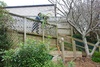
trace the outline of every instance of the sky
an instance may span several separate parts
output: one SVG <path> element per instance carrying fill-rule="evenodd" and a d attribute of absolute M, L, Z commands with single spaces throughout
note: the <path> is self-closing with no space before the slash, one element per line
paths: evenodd
<path fill-rule="evenodd" d="M 45 4 L 49 4 L 51 3 L 47 1 L 49 0 L 0 0 L 0 1 L 4 1 L 7 5 L 8 6 L 17 6 L 30 5 L 34 5 Z"/>

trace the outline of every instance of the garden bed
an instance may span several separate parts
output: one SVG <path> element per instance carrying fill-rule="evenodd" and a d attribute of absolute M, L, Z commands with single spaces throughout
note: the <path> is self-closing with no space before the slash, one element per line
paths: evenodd
<path fill-rule="evenodd" d="M 83 57 L 81 58 L 77 58 L 77 59 L 73 61 L 75 66 L 76 67 L 100 67 L 100 63 L 93 62 L 90 58 Z M 68 63 L 70 61 L 74 58 L 66 58 L 66 65 L 65 63 L 66 67 L 68 67 L 67 61 Z"/>

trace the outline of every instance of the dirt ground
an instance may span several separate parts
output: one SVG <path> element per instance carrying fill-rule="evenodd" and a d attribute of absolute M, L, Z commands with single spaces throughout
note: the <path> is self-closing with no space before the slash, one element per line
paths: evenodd
<path fill-rule="evenodd" d="M 74 61 L 75 67 L 100 67 L 100 63 L 93 62 L 91 59 L 84 57 L 80 58 L 76 58 Z M 66 67 L 68 67 L 67 61 L 68 62 L 72 60 L 72 58 L 66 58 L 66 62 L 65 63 Z"/>

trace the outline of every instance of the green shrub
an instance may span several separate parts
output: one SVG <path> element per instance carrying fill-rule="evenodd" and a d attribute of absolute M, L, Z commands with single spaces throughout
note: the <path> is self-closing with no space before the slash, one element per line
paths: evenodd
<path fill-rule="evenodd" d="M 87 41 L 91 43 L 94 43 L 94 45 L 97 41 L 97 39 L 94 39 L 90 36 L 86 36 Z M 76 38 L 83 40 L 82 39 L 82 35 L 78 34 L 74 34 L 73 37 Z"/>
<path fill-rule="evenodd" d="M 51 60 L 52 56 L 48 54 L 48 52 L 45 46 L 47 44 L 41 43 L 43 42 L 39 42 L 32 40 L 28 40 L 26 44 L 24 45 L 21 43 L 19 47 L 19 48 L 14 49 L 16 50 L 12 49 L 8 51 L 5 51 L 5 56 L 4 54 L 3 58 L 5 62 L 5 67 L 42 67 L 45 63 L 46 62 Z"/>
<path fill-rule="evenodd" d="M 92 60 L 95 62 L 99 62 L 100 64 L 100 52 L 95 52 L 92 57 Z"/>
<path fill-rule="evenodd" d="M 2 60 L 3 51 L 8 50 L 11 46 L 12 44 L 10 43 L 12 43 L 10 39 L 12 38 L 8 37 L 7 28 L 8 28 L 7 24 L 10 19 L 10 17 L 7 10 L 6 11 L 3 7 L 7 6 L 6 5 L 4 2 L 0 1 L 0 67 L 2 67 L 3 63 L 1 60 Z"/>
<path fill-rule="evenodd" d="M 75 67 L 75 63 L 73 61 L 69 61 L 71 62 L 68 62 L 68 67 Z"/>
<path fill-rule="evenodd" d="M 55 63 L 51 61 L 46 62 L 44 66 L 42 67 L 65 67 L 62 61 L 63 60 L 58 60 L 58 62 L 55 62 Z"/>
<path fill-rule="evenodd" d="M 72 44 L 67 42 L 64 42 L 65 50 L 68 50 L 72 51 L 73 49 L 72 48 Z"/>
<path fill-rule="evenodd" d="M 77 38 L 82 40 L 82 36 L 79 34 L 74 34 L 73 37 L 76 38 Z"/>

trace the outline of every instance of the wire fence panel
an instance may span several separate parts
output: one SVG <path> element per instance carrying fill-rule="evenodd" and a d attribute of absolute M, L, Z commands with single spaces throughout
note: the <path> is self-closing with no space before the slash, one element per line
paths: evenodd
<path fill-rule="evenodd" d="M 0 23 L 3 23 L 0 25 L 0 43 L 2 43 L 4 46 L 7 45 L 12 48 L 13 47 L 14 48 L 15 46 L 14 47 L 12 45 L 15 45 L 19 43 L 20 40 L 19 41 L 18 34 L 17 34 L 17 31 L 15 29 L 13 25 L 13 20 L 7 19 L 7 20 L 5 19 L 0 20 Z M 12 29 L 13 27 L 14 29 Z M 3 42 L 5 42 L 4 44 Z M 4 40 L 1 40 L 4 39 Z M 6 21 L 5 20 L 6 20 Z M 3 46 L 2 47 L 3 47 Z"/>
<path fill-rule="evenodd" d="M 45 28 L 45 35 L 50 35 L 56 37 L 57 35 L 57 29 L 55 25 L 46 25 Z"/>
<path fill-rule="evenodd" d="M 32 34 L 41 35 L 42 37 L 43 33 L 42 35 L 43 31 L 42 26 L 42 22 L 41 21 L 37 21 L 33 19 L 22 16 L 17 15 L 10 13 L 10 16 L 13 18 L 9 20 L 6 25 L 7 25 L 9 36 L 10 38 L 11 36 L 11 42 L 12 40 L 15 45 L 19 43 L 19 42 L 23 42 L 24 40 L 25 35 L 24 35 L 26 31 L 26 38 L 28 38 L 27 34 L 31 34 L 32 35 L 31 38 L 35 36 Z M 47 24 L 47 22 L 44 27 L 44 34 L 45 36 L 49 36 L 56 37 L 57 35 L 57 29 L 56 25 Z"/>
<path fill-rule="evenodd" d="M 29 33 L 36 33 L 36 31 L 38 30 L 38 34 L 42 34 L 42 23 L 38 21 L 33 20 L 25 17 L 26 21 L 26 32 Z M 23 17 L 19 16 L 15 15 L 15 17 L 13 14 L 12 16 L 14 20 L 12 29 L 14 29 L 14 28 L 18 31 L 23 31 L 24 29 L 24 17 L 22 16 Z M 45 28 L 45 34 L 53 36 L 56 36 L 56 32 L 57 32 L 56 30 L 56 26 L 55 25 L 45 24 L 44 30 Z M 34 26 L 35 28 L 33 31 L 32 30 Z M 38 29 L 37 29 L 36 28 L 38 27 Z"/>

